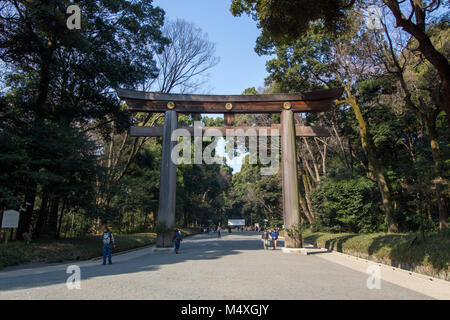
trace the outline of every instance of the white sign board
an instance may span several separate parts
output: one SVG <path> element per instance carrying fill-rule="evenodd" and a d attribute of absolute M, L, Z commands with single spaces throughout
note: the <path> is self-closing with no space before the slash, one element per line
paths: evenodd
<path fill-rule="evenodd" d="M 228 222 L 228 226 L 245 226 L 245 220 L 243 219 L 229 219 Z"/>
<path fill-rule="evenodd" d="M 2 225 L 1 227 L 4 228 L 16 228 L 18 227 L 19 217 L 19 212 L 15 210 L 7 210 L 3 212 Z"/>

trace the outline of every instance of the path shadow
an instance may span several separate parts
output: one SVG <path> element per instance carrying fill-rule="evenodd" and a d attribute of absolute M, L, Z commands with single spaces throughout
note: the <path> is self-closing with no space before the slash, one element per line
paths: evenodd
<path fill-rule="evenodd" d="M 243 239 L 233 239 L 227 234 L 221 238 L 217 238 L 217 234 L 210 233 L 209 235 L 202 234 L 187 238 L 182 242 L 180 254 L 176 254 L 172 252 L 162 253 L 153 253 L 151 248 L 146 248 L 129 253 L 113 255 L 113 264 L 105 266 L 101 265 L 101 259 L 96 259 L 85 261 L 78 261 L 68 262 L 61 264 L 48 264 L 33 268 L 7 268 L 0 272 L 0 291 L 23 289 L 60 284 L 65 283 L 70 274 L 65 273 L 68 265 L 79 265 L 81 269 L 81 277 L 83 281 L 89 279 L 97 277 L 119 275 L 158 270 L 165 265 L 175 264 L 190 260 L 203 260 L 205 261 L 217 259 L 229 255 L 236 255 L 241 254 L 243 250 L 261 250 L 262 248 L 260 241 Z M 239 233 L 238 236 L 250 237 L 254 237 L 257 233 Z M 137 256 L 129 258 L 129 254 Z"/>

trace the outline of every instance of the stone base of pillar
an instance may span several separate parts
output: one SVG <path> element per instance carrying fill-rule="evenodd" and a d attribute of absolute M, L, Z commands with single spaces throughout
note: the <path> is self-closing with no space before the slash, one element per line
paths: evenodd
<path fill-rule="evenodd" d="M 152 252 L 155 253 L 168 253 L 175 252 L 175 248 L 171 247 L 173 248 L 160 248 L 157 247 L 153 248 Z"/>
<path fill-rule="evenodd" d="M 302 236 L 294 238 L 287 235 L 285 235 L 285 248 L 302 248 Z"/>
<path fill-rule="evenodd" d="M 304 255 L 308 255 L 308 253 L 307 249 L 303 248 L 286 248 L 284 247 L 280 250 L 284 253 L 291 253 Z"/>
<path fill-rule="evenodd" d="M 166 233 L 157 235 L 156 247 L 159 248 L 173 248 L 172 235 L 174 235 L 170 232 L 166 232 Z"/>

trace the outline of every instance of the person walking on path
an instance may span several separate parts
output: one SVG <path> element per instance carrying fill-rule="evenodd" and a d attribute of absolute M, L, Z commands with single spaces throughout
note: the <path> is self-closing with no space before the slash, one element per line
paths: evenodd
<path fill-rule="evenodd" d="M 221 235 L 222 229 L 220 225 L 217 227 L 218 238 L 221 238 Z"/>
<path fill-rule="evenodd" d="M 112 248 L 115 247 L 114 238 L 113 234 L 112 233 L 109 229 L 109 228 L 105 226 L 104 228 L 104 232 L 102 236 L 102 241 L 103 247 L 102 245 L 103 259 L 103 265 L 106 265 L 106 256 L 108 256 L 108 260 L 109 264 L 112 264 Z"/>
<path fill-rule="evenodd" d="M 273 250 L 277 250 L 277 246 L 278 234 L 276 231 L 272 230 L 271 231 L 271 235 L 273 247 Z"/>
<path fill-rule="evenodd" d="M 269 245 L 269 232 L 268 234 L 267 230 L 263 230 L 262 235 L 263 244 L 264 246 L 264 250 L 267 250 Z"/>
<path fill-rule="evenodd" d="M 178 229 L 176 229 L 175 228 L 174 233 L 172 240 L 174 244 L 175 248 L 175 253 L 178 254 L 179 252 L 180 245 L 182 240 L 182 236 Z"/>

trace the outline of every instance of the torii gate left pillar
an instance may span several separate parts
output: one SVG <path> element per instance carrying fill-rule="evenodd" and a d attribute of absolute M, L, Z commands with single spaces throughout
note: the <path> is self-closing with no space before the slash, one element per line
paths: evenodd
<path fill-rule="evenodd" d="M 176 165 L 171 158 L 171 152 L 177 141 L 171 141 L 172 133 L 177 127 L 178 120 L 177 111 L 170 110 L 165 112 L 165 119 L 163 129 L 163 136 L 162 156 L 160 180 L 159 205 L 157 219 L 157 223 L 163 225 L 167 228 L 166 232 L 158 233 L 157 238 L 157 247 L 164 248 L 173 246 L 172 241 L 172 228 L 175 222 L 176 186 Z"/>

